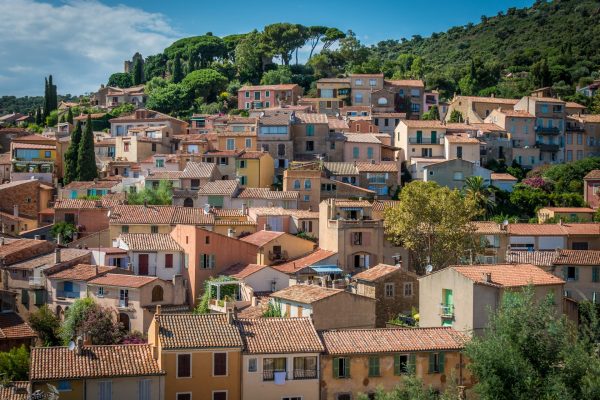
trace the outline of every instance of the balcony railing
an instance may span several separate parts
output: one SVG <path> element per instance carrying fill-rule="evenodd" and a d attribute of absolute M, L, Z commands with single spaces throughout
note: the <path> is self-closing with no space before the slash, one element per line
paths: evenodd
<path fill-rule="evenodd" d="M 537 145 L 541 151 L 546 152 L 557 152 L 560 150 L 560 146 L 557 144 L 547 144 L 538 142 Z"/>
<path fill-rule="evenodd" d="M 61 291 L 57 290 L 56 293 L 56 297 L 59 298 L 63 298 L 76 299 L 80 298 L 80 293 L 78 290 L 77 292 L 71 291 Z"/>
<path fill-rule="evenodd" d="M 317 378 L 317 370 L 315 369 L 294 369 L 293 374 L 294 380 L 315 379 Z"/>
<path fill-rule="evenodd" d="M 121 300 L 123 299 L 119 300 L 118 305 L 119 308 L 128 308 L 129 306 L 129 301 L 127 300 Z"/>
<path fill-rule="evenodd" d="M 263 370 L 263 381 L 274 381 L 275 379 L 275 373 L 279 373 L 280 372 L 285 374 L 285 377 L 286 381 L 288 379 L 287 372 L 285 371 L 264 370 Z"/>
<path fill-rule="evenodd" d="M 567 125 L 566 127 L 566 131 L 573 132 L 583 132 L 586 130 L 581 126 L 571 125 Z"/>
<path fill-rule="evenodd" d="M 537 134 L 546 135 L 559 135 L 560 131 L 558 127 L 546 127 L 536 126 L 535 130 Z"/>
<path fill-rule="evenodd" d="M 453 305 L 449 305 L 441 304 L 440 307 L 440 313 L 442 317 L 453 317 L 454 313 L 454 307 Z"/>
<path fill-rule="evenodd" d="M 29 279 L 29 286 L 32 287 L 44 287 L 45 285 L 45 277 L 32 277 L 30 278 Z"/>
<path fill-rule="evenodd" d="M 415 137 L 410 138 L 409 136 L 408 141 L 409 139 L 409 144 L 442 144 L 442 141 L 443 137 L 437 138 L 433 140 L 430 138 L 423 138 L 419 139 Z"/>
<path fill-rule="evenodd" d="M 269 260 L 274 261 L 280 261 L 287 260 L 288 258 L 288 254 L 286 250 L 279 252 L 273 252 L 269 251 Z"/>

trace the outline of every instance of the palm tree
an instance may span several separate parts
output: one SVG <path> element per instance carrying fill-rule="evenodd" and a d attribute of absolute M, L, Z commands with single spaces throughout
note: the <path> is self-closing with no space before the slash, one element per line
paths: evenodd
<path fill-rule="evenodd" d="M 463 192 L 467 198 L 468 197 L 474 200 L 482 212 L 482 215 L 486 220 L 493 211 L 496 205 L 491 190 L 485 183 L 483 177 L 479 176 L 471 176 L 465 179 L 465 184 L 463 187 Z"/>

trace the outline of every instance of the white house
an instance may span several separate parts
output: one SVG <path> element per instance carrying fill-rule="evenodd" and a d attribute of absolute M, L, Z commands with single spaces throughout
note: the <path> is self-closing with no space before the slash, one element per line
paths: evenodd
<path fill-rule="evenodd" d="M 169 234 L 149 233 L 129 233 L 121 234 L 114 242 L 114 246 L 127 251 L 131 266 L 130 267 L 134 274 L 139 275 L 155 276 L 164 280 L 171 280 L 176 275 L 181 275 L 184 256 L 184 250 Z"/>

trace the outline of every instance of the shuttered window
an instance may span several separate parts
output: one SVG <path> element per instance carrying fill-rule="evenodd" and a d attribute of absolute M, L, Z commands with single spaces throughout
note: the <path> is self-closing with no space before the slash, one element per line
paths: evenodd
<path fill-rule="evenodd" d="M 186 378 L 191 377 L 191 354 L 177 354 L 177 378 Z"/>
<path fill-rule="evenodd" d="M 173 268 L 173 254 L 165 254 L 165 268 Z"/>
<path fill-rule="evenodd" d="M 346 357 L 337 357 L 333 359 L 333 377 L 339 379 L 350 378 L 350 359 Z"/>
<path fill-rule="evenodd" d="M 223 376 L 227 375 L 227 353 L 214 353 L 213 356 L 213 375 L 216 376 Z"/>
<path fill-rule="evenodd" d="M 431 374 L 438 373 L 443 373 L 444 371 L 444 359 L 445 357 L 443 352 L 439 352 L 441 353 L 430 353 L 429 356 L 429 368 L 428 372 Z"/>
<path fill-rule="evenodd" d="M 371 377 L 375 377 L 380 376 L 380 360 L 379 356 L 373 356 L 369 357 L 369 376 Z"/>

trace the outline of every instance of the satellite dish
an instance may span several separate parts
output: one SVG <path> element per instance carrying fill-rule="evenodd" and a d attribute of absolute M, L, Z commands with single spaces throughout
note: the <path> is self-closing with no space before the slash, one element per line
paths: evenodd
<path fill-rule="evenodd" d="M 426 273 L 429 274 L 433 271 L 433 266 L 430 264 L 428 264 L 425 269 Z"/>
<path fill-rule="evenodd" d="M 505 227 L 509 225 L 509 222 L 506 218 L 503 222 L 503 226 Z"/>
<path fill-rule="evenodd" d="M 70 341 L 68 347 L 69 350 L 72 351 L 75 349 L 75 343 L 72 341 Z"/>

